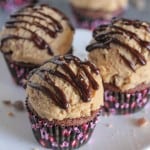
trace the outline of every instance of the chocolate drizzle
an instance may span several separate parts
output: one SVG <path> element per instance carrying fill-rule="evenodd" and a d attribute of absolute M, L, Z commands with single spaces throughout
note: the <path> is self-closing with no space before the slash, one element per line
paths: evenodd
<path fill-rule="evenodd" d="M 50 37 L 51 36 L 52 38 L 56 38 L 57 37 L 57 33 L 60 32 L 64 31 L 63 30 L 63 28 L 61 24 L 56 20 L 52 17 L 43 13 L 39 11 L 36 11 L 37 13 L 45 17 L 50 19 L 50 22 L 47 23 L 53 27 L 53 30 L 46 26 L 36 21 L 33 22 L 35 23 L 31 23 L 28 21 L 24 20 L 19 20 L 20 21 L 19 23 L 25 23 L 24 21 L 26 21 L 27 25 L 28 24 L 32 25 L 31 24 L 42 29 L 48 33 Z M 11 15 L 12 18 L 23 17 L 27 17 L 35 19 L 37 19 L 45 21 L 46 20 L 42 17 L 36 16 L 35 15 L 23 14 L 20 13 L 18 14 Z M 18 20 L 17 20 L 15 21 L 12 22 L 12 21 L 6 23 L 6 24 L 10 24 L 10 23 L 12 24 L 17 23 L 19 22 L 17 22 Z"/>
<path fill-rule="evenodd" d="M 70 84 L 79 94 L 84 103 L 85 102 L 91 101 L 91 98 L 95 89 L 96 91 L 99 87 L 98 83 L 97 82 L 91 74 L 90 71 L 91 72 L 97 75 L 99 74 L 99 71 L 94 65 L 87 61 L 88 62 L 82 62 L 81 60 L 74 56 L 70 55 L 65 55 L 67 56 L 60 56 L 56 57 L 45 63 L 52 63 L 56 65 L 56 69 L 55 70 L 49 69 L 42 69 L 42 68 L 34 70 L 34 71 L 30 73 L 29 78 L 28 86 L 40 91 L 45 95 L 50 98 L 59 106 L 64 109 L 67 109 L 69 106 L 66 96 L 62 89 L 61 89 L 57 86 L 55 84 L 51 79 L 49 75 L 51 75 L 61 79 Z M 31 78 L 33 74 L 35 74 L 39 76 L 40 78 L 41 79 L 51 86 L 51 88 L 48 88 L 44 86 L 39 85 L 41 84 L 31 82 L 30 79 Z M 77 73 L 75 73 L 72 69 L 69 64 L 73 62 L 74 64 L 77 68 Z M 57 70 L 57 67 L 61 67 L 62 71 Z M 87 81 L 84 80 L 86 79 Z"/>
<path fill-rule="evenodd" d="M 31 11 L 35 11 L 42 16 L 45 17 L 54 23 L 53 25 L 54 25 L 55 27 L 56 25 L 59 30 L 57 31 L 61 31 L 59 32 L 63 31 L 62 25 L 55 19 L 53 17 L 46 14 L 40 11 L 44 9 L 44 8 L 48 8 L 49 10 L 49 6 L 45 4 L 41 4 L 38 8 L 33 6 L 34 5 L 31 5 L 23 8 L 25 9 L 21 10 L 24 11 L 24 10 L 29 8 L 33 10 Z M 52 10 L 61 16 L 62 20 L 67 20 L 67 22 L 71 29 L 74 31 L 74 28 L 69 20 L 67 16 L 57 9 L 53 7 L 50 7 L 51 11 Z"/>
<path fill-rule="evenodd" d="M 145 29 L 147 32 L 150 32 L 150 26 L 148 26 L 144 24 L 143 23 L 142 21 L 138 20 L 130 20 L 125 18 L 121 18 L 120 20 L 122 24 L 127 25 L 131 25 L 135 27 L 136 28 L 141 28 L 141 27 Z M 119 20 L 113 20 L 114 23 Z M 149 24 L 148 21 L 147 24 Z M 146 23 L 146 22 L 145 21 L 145 23 Z"/>
<path fill-rule="evenodd" d="M 31 33 L 31 37 L 27 38 L 23 38 L 23 37 L 16 35 L 8 35 L 8 37 L 3 39 L 1 43 L 1 49 L 3 46 L 5 41 L 12 39 L 18 40 L 20 39 L 24 39 L 34 43 L 39 49 L 46 49 L 48 50 L 48 54 L 53 55 L 55 55 L 54 54 L 51 49 L 49 44 L 38 34 L 37 34 L 25 26 L 22 25 L 25 24 L 30 26 L 34 26 L 38 28 L 47 34 L 52 38 L 56 38 L 58 34 L 59 33 L 63 32 L 63 27 L 60 22 L 53 17 L 53 16 L 45 14 L 42 10 L 46 7 L 52 10 L 61 16 L 61 17 L 69 22 L 67 18 L 67 17 L 56 9 L 52 8 L 50 8 L 46 5 L 40 5 L 39 7 L 35 7 L 31 5 L 24 8 L 14 14 L 10 16 L 12 20 L 6 22 L 6 28 L 14 28 L 18 29 L 21 28 Z M 40 21 L 46 21 L 49 26 L 48 26 L 45 24 L 38 22 Z M 33 23 L 32 21 L 31 23 L 30 18 L 34 19 Z M 70 26 L 73 31 L 73 28 L 70 23 L 69 24 Z M 38 21 L 35 20 L 40 20 Z M 28 10 L 29 8 L 29 12 Z M 18 36 L 18 38 L 16 37 Z M 13 38 L 14 37 L 16 38 Z"/>
<path fill-rule="evenodd" d="M 6 22 L 6 28 L 10 28 L 12 25 L 17 24 L 15 25 L 19 24 L 19 26 L 22 22 L 23 23 L 27 24 L 31 26 L 33 25 L 36 26 L 36 27 L 41 29 L 48 34 L 50 35 L 48 36 L 55 38 L 56 36 L 56 32 L 55 32 L 51 30 L 47 27 L 44 25 L 43 25 L 36 21 L 33 22 L 35 23 L 30 23 L 29 21 L 23 20 L 16 21 L 18 20 L 14 21 L 10 21 Z"/>
<path fill-rule="evenodd" d="M 146 60 L 142 54 L 136 49 L 132 47 L 115 37 L 114 35 L 117 35 L 124 36 L 124 39 L 126 35 L 129 39 L 132 39 L 137 42 L 137 44 L 142 48 L 146 48 L 149 52 L 150 50 L 150 42 L 140 39 L 137 34 L 122 27 L 118 26 L 117 27 L 117 22 L 121 23 L 123 25 L 132 26 L 136 28 L 142 28 L 147 31 L 150 32 L 150 27 L 147 23 L 147 25 L 137 20 L 120 19 L 118 20 L 113 20 L 111 24 L 107 25 L 102 25 L 96 28 L 93 33 L 93 36 L 96 42 L 89 45 L 86 49 L 86 50 L 90 52 L 91 51 L 98 48 L 105 49 L 110 49 L 111 43 L 118 45 L 122 47 L 128 51 L 132 56 L 132 57 L 136 58 L 137 62 L 141 64 L 141 65 L 145 65 L 147 63 Z M 134 71 L 135 71 L 135 67 L 136 63 L 133 62 L 121 54 L 120 55 L 120 56 L 127 65 Z"/>
<path fill-rule="evenodd" d="M 20 28 L 29 32 L 30 32 L 31 36 L 29 40 L 29 38 L 24 38 L 20 37 L 20 38 L 17 36 L 9 36 L 2 39 L 2 44 L 1 44 L 3 47 L 3 43 L 8 40 L 16 38 L 14 39 L 18 40 L 22 40 L 20 39 L 26 40 L 30 41 L 28 42 L 33 41 L 36 46 L 40 49 L 47 49 L 49 54 L 52 55 L 53 55 L 53 53 L 50 47 L 49 46 L 49 45 L 45 40 L 40 37 L 34 32 L 31 30 L 24 27 L 20 27 Z M 12 26 L 7 26 L 7 28 L 18 28 L 14 25 L 10 25 Z"/>

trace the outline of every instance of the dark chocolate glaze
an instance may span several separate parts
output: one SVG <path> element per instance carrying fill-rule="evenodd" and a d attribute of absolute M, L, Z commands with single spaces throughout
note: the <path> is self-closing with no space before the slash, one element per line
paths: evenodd
<path fill-rule="evenodd" d="M 148 32 L 150 32 L 150 26 L 148 25 L 146 25 L 141 22 L 137 20 L 120 19 L 118 20 L 113 20 L 111 24 L 107 25 L 102 25 L 96 28 L 93 33 L 93 36 L 96 41 L 96 42 L 91 44 L 88 46 L 87 46 L 86 50 L 90 52 L 91 51 L 98 48 L 105 49 L 110 49 L 110 44 L 112 43 L 120 46 L 129 51 L 134 58 L 136 58 L 137 62 L 141 64 L 141 65 L 145 65 L 147 62 L 143 55 L 136 49 L 121 41 L 113 36 L 118 34 L 122 36 L 126 36 L 131 39 L 134 39 L 141 48 L 146 48 L 149 52 L 150 50 L 150 42 L 140 39 L 137 34 L 133 32 L 121 27 L 116 24 L 118 22 L 124 25 L 128 25 L 133 26 L 136 28 L 142 28 Z M 130 60 L 128 59 L 124 56 L 120 54 L 120 56 L 127 65 L 128 66 L 134 71 L 135 71 L 135 67 L 136 63 L 134 63 Z"/>
<path fill-rule="evenodd" d="M 36 73 L 41 79 L 45 81 L 53 87 L 55 92 L 53 97 L 56 96 L 55 102 L 63 108 L 66 109 L 68 106 L 67 100 L 65 95 L 62 90 L 59 90 L 61 89 L 57 86 L 55 84 L 50 78 L 49 76 L 44 74 L 44 73 L 39 71 L 39 72 Z M 54 93 L 52 91 L 52 89 L 50 93 Z"/>
<path fill-rule="evenodd" d="M 43 39 L 34 32 L 31 30 L 24 27 L 18 27 L 20 28 L 29 32 L 30 32 L 31 35 L 30 40 L 31 41 L 33 41 L 36 46 L 40 49 L 47 49 L 49 54 L 52 55 L 53 55 L 53 53 L 50 47 L 49 48 L 49 44 Z M 8 28 L 17 28 L 17 26 L 15 25 L 8 26 L 10 25 L 6 26 Z M 4 42 L 4 40 L 2 43 L 2 47 Z M 11 39 L 10 37 L 9 39 Z"/>
<path fill-rule="evenodd" d="M 51 24 L 54 28 L 56 33 L 57 32 L 62 32 L 63 31 L 63 27 L 57 20 L 50 16 L 43 13 L 39 11 L 37 11 L 39 14 L 45 17 L 50 19 L 53 23 L 48 23 Z"/>
<path fill-rule="evenodd" d="M 90 66 L 90 68 L 92 71 L 93 72 L 98 75 L 99 73 L 99 69 L 95 67 L 96 66 L 92 63 L 88 61 L 85 61 L 81 63 L 88 66 Z"/>
<path fill-rule="evenodd" d="M 69 18 L 67 16 L 57 9 L 53 7 L 51 7 L 51 10 L 55 11 L 55 12 L 61 16 L 63 20 L 67 20 L 67 22 L 71 29 L 74 31 L 74 27 L 73 26 L 69 20 Z M 24 10 L 30 8 L 33 10 L 37 10 L 36 11 L 38 10 L 38 11 L 42 16 L 43 12 L 42 14 L 39 10 L 41 10 L 44 8 L 48 8 L 50 7 L 46 4 L 41 4 L 40 7 L 36 8 L 36 7 L 33 6 L 35 5 L 30 5 L 25 7 Z M 48 18 L 51 16 L 45 15 L 47 14 L 44 14 L 45 18 L 47 16 Z"/>
<path fill-rule="evenodd" d="M 100 39 L 102 38 L 100 37 L 107 36 L 109 33 L 110 35 L 115 34 L 120 34 L 120 35 L 124 34 L 130 38 L 134 39 L 141 47 L 146 47 L 149 51 L 150 49 L 150 42 L 146 41 L 145 41 L 141 39 L 134 33 L 130 31 L 120 27 L 112 24 L 109 28 L 117 30 L 118 31 L 113 31 L 103 34 L 97 36 L 96 33 L 99 31 L 96 29 L 93 35 L 94 37 L 97 41 Z M 108 27 L 109 26 L 103 26 L 101 29 L 101 31 L 105 31 Z"/>
<path fill-rule="evenodd" d="M 26 40 L 30 41 L 31 40 L 27 38 L 14 35 L 10 35 L 6 37 L 1 40 L 1 46 L 2 48 L 5 42 L 6 41 L 11 39 L 20 40 Z"/>
<path fill-rule="evenodd" d="M 32 26 L 33 25 L 41 29 L 49 35 L 50 37 L 55 38 L 56 38 L 57 34 L 57 33 L 44 25 L 39 23 L 40 22 L 34 21 L 34 23 L 29 22 L 31 21 L 23 20 L 16 20 L 14 21 L 10 21 L 6 22 L 6 26 L 9 24 L 10 27 L 12 24 L 16 24 L 20 23 L 18 24 L 24 23 L 28 24 Z"/>
<path fill-rule="evenodd" d="M 132 20 L 124 18 L 122 18 L 120 19 L 122 24 L 126 25 L 130 25 L 135 27 L 136 28 L 142 28 L 140 27 L 144 28 L 147 32 L 150 32 L 150 26 L 148 26 L 144 24 L 143 23 L 142 21 L 138 20 Z M 145 23 L 150 24 L 148 22 Z M 114 20 L 114 22 L 115 22 L 115 21 Z"/>
<path fill-rule="evenodd" d="M 43 94 L 50 98 L 59 106 L 64 109 L 66 109 L 68 106 L 68 102 L 67 105 L 64 101 L 64 99 L 58 98 L 59 97 L 55 95 L 57 94 L 55 94 L 48 88 L 39 84 L 30 82 L 29 81 L 28 85 L 37 90 L 42 91 Z M 62 102 L 63 100 L 63 104 Z"/>
<path fill-rule="evenodd" d="M 23 23 L 27 24 L 31 26 L 36 26 L 36 27 L 41 29 L 52 38 L 56 38 L 58 34 L 59 33 L 63 31 L 63 27 L 60 23 L 59 21 L 58 21 L 52 16 L 46 14 L 41 11 L 44 7 L 46 7 L 50 8 L 46 5 L 41 5 L 37 8 L 31 5 L 29 6 L 27 6 L 22 9 L 15 14 L 11 15 L 12 20 L 7 22 L 6 23 L 6 28 L 22 28 L 25 30 L 29 31 L 31 35 L 31 37 L 27 38 L 29 39 L 18 36 L 18 39 L 16 34 L 15 36 L 11 35 L 9 36 L 11 37 L 4 38 L 1 43 L 1 49 L 3 45 L 7 40 L 14 39 L 18 40 L 20 39 L 29 40 L 35 44 L 38 48 L 42 50 L 42 49 L 46 49 L 48 50 L 48 54 L 53 55 L 55 55 L 54 54 L 51 49 L 49 45 L 44 39 L 34 32 L 28 28 L 22 26 L 22 22 Z M 47 22 L 52 28 L 47 27 L 46 25 L 42 24 L 37 21 L 34 21 L 33 23 L 28 20 L 23 18 L 24 17 L 31 18 L 40 20 L 45 21 L 46 18 L 47 20 Z M 57 13 L 61 15 L 62 19 L 64 19 L 68 21 L 69 22 L 68 18 L 63 14 L 56 9 L 52 8 L 49 9 L 51 9 Z M 32 9 L 27 13 L 26 14 L 25 9 L 30 9 L 28 8 Z M 35 11 L 36 12 L 35 15 L 34 15 L 31 13 Z M 70 23 L 70 26 L 73 31 L 73 28 Z M 49 23 L 48 21 L 49 19 Z"/>
<path fill-rule="evenodd" d="M 127 65 L 128 67 L 129 65 L 131 69 L 135 72 L 135 65 L 132 61 L 128 60 L 125 56 L 121 55 L 120 56 Z"/>
<path fill-rule="evenodd" d="M 64 109 L 68 108 L 69 106 L 67 99 L 63 90 L 56 86 L 54 82 L 50 79 L 49 74 L 53 76 L 55 76 L 69 83 L 73 88 L 77 90 L 82 100 L 85 102 L 91 101 L 91 98 L 95 89 L 96 91 L 99 87 L 98 83 L 97 82 L 90 73 L 91 72 L 97 75 L 99 74 L 99 71 L 94 65 L 87 61 L 88 62 L 82 62 L 81 60 L 74 56 L 70 55 L 65 55 L 67 56 L 61 56 L 55 57 L 49 61 L 45 62 L 48 63 L 52 63 L 56 65 L 56 68 L 60 66 L 63 70 L 63 72 L 59 71 L 60 70 L 44 69 L 37 69 L 31 72 L 29 76 L 29 83 L 28 85 L 33 88 L 40 91 L 44 94 L 50 98 L 60 107 Z M 35 83 L 32 84 L 32 82 L 30 80 L 33 74 L 37 74 L 42 80 L 49 84 L 53 88 L 53 92 L 48 89 L 42 88 L 44 87 L 40 85 Z M 72 60 L 78 69 L 77 72 L 78 73 L 74 73 L 69 64 L 71 63 Z M 87 80 L 86 82 L 85 80 L 85 76 Z M 46 92 L 49 91 L 51 92 Z M 88 84 L 87 82 L 88 80 Z"/>
<path fill-rule="evenodd" d="M 68 17 L 60 11 L 57 9 L 53 7 L 51 7 L 52 10 L 56 12 L 58 13 L 56 14 L 59 14 L 61 16 L 63 20 L 67 20 L 67 22 L 70 27 L 73 31 L 75 30 Z M 46 4 L 41 4 L 41 8 L 47 7 L 48 8 L 50 7 Z"/>

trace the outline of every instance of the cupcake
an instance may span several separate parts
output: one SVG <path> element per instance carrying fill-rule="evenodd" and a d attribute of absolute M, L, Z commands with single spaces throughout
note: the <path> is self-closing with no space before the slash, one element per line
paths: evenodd
<path fill-rule="evenodd" d="M 105 90 L 104 99 L 105 103 L 104 107 L 106 111 L 110 113 L 121 114 L 127 114 L 135 112 L 143 107 L 148 101 L 149 96 L 150 92 L 150 78 L 149 74 L 150 64 L 150 23 L 144 22 L 137 20 L 121 19 L 117 19 L 112 21 L 112 23 L 108 25 L 102 25 L 96 28 L 93 33 L 93 39 L 91 43 L 86 48 L 89 53 L 88 56 L 91 61 L 97 65 L 101 72 L 104 85 L 104 92 Z"/>
<path fill-rule="evenodd" d="M 30 74 L 27 82 L 27 86 L 26 90 L 27 96 L 26 106 L 29 113 L 29 117 L 34 135 L 38 142 L 44 147 L 61 150 L 62 149 L 70 150 L 79 147 L 87 142 L 91 136 L 96 124 L 99 113 L 100 106 L 103 105 L 103 88 L 100 74 L 98 69 L 91 63 L 89 61 L 83 62 L 78 58 L 69 54 L 64 56 L 56 56 L 37 69 L 34 69 Z"/>
<path fill-rule="evenodd" d="M 12 15 L 11 15 L 9 20 L 6 24 L 2 31 L 1 35 L 1 39 L 0 50 L 4 55 L 4 57 L 13 76 L 17 84 L 24 85 L 24 82 L 30 70 L 38 66 L 49 59 L 53 56 L 58 55 L 62 55 L 71 52 L 74 30 L 72 26 L 66 16 L 58 10 L 54 8 L 49 7 L 45 4 L 37 6 L 29 6 L 25 7 L 19 11 Z"/>
<path fill-rule="evenodd" d="M 128 0 L 70 0 L 71 5 L 73 13 L 74 13 L 76 20 L 78 26 L 81 27 L 85 28 L 92 29 L 96 27 L 101 24 L 105 24 L 109 23 L 112 18 L 115 17 L 121 16 L 126 8 L 127 8 Z"/>

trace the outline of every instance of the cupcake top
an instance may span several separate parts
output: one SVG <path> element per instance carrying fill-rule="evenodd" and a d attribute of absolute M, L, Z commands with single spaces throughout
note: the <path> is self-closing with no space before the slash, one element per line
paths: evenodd
<path fill-rule="evenodd" d="M 100 68 L 104 84 L 114 85 L 113 86 L 124 92 L 128 91 L 136 87 L 140 87 L 140 85 L 145 85 L 149 86 L 150 82 L 150 75 L 149 77 L 150 69 L 150 27 L 149 23 L 136 20 L 119 19 L 117 20 L 113 20 L 111 24 L 107 25 L 103 25 L 96 28 L 93 33 L 93 39 L 91 43 L 87 48 L 87 50 L 89 53 L 89 59 L 92 61 Z"/>
<path fill-rule="evenodd" d="M 64 56 L 57 56 L 53 58 L 47 62 L 39 68 L 32 71 L 29 77 L 26 90 L 28 102 L 35 112 L 41 117 L 49 120 L 50 121 L 54 120 L 75 119 L 83 117 L 87 117 L 91 115 L 93 111 L 97 111 L 103 103 L 103 90 L 101 77 L 98 70 L 95 65 L 87 61 L 83 62 L 78 58 L 74 56 L 70 55 Z"/>
<path fill-rule="evenodd" d="M 44 5 L 32 6 L 28 6 L 22 9 L 14 14 L 10 16 L 10 19 L 6 24 L 0 35 L 1 35 L 1 40 L 0 49 L 3 53 L 8 54 L 13 61 L 18 62 L 28 63 L 35 64 L 40 64 L 51 58 L 54 55 L 62 55 L 66 53 L 68 53 L 71 48 L 72 44 L 74 30 L 72 26 L 67 18 L 63 13 L 56 9 L 43 4 Z"/>
<path fill-rule="evenodd" d="M 116 11 L 116 10 L 125 8 L 127 5 L 128 0 L 70 0 L 71 4 L 75 6 L 76 7 L 83 9 L 94 10 L 103 11 L 107 13 L 107 12 L 111 12 Z"/>

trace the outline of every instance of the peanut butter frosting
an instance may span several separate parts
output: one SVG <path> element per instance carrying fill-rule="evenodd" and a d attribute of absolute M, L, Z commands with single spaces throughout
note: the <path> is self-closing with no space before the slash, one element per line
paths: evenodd
<path fill-rule="evenodd" d="M 10 16 L 10 19 L 6 24 L 0 35 L 1 40 L 0 49 L 4 54 L 8 54 L 10 55 L 12 60 L 16 62 L 19 62 L 35 64 L 40 64 L 51 58 L 52 56 L 57 55 L 62 55 L 69 52 L 70 48 L 71 49 L 74 31 L 74 30 L 68 19 L 63 13 L 56 9 L 43 4 L 43 5 L 32 6 L 28 6 L 22 9 L 14 14 Z"/>
<path fill-rule="evenodd" d="M 119 9 L 123 9 L 127 7 L 128 1 L 129 0 L 70 0 L 71 4 L 76 7 L 84 9 L 93 10 L 100 10 L 106 12 L 113 12 Z"/>
<path fill-rule="evenodd" d="M 93 39 L 91 43 L 87 48 L 89 59 L 99 67 L 104 83 L 113 85 L 123 92 L 125 92 L 138 86 L 142 84 L 147 85 L 150 83 L 150 78 L 149 74 L 150 66 L 150 27 L 149 23 L 137 20 L 121 19 L 113 20 L 111 24 L 107 25 L 103 25 L 98 27 L 94 30 L 93 35 Z"/>
<path fill-rule="evenodd" d="M 47 119 L 50 121 L 55 120 L 74 119 L 91 116 L 92 112 L 98 110 L 103 103 L 103 90 L 102 81 L 101 77 L 99 73 L 99 69 L 96 68 L 94 64 L 90 63 L 89 61 L 83 62 L 78 58 L 74 56 L 70 55 L 60 56 L 52 58 L 52 59 L 39 68 L 34 70 L 30 73 L 29 78 L 27 84 L 27 88 L 26 90 L 28 102 L 38 115 L 43 118 Z"/>

